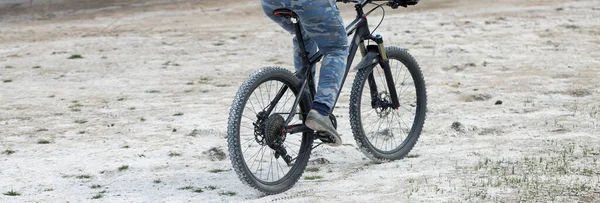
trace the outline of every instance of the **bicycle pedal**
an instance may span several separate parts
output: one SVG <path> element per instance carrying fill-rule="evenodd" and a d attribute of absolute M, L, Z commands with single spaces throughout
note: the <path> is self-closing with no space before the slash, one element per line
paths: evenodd
<path fill-rule="evenodd" d="M 324 143 L 334 143 L 335 141 L 334 142 L 334 138 L 333 136 L 328 134 L 324 132 L 317 132 L 313 135 L 315 135 L 315 137 L 322 141 Z"/>

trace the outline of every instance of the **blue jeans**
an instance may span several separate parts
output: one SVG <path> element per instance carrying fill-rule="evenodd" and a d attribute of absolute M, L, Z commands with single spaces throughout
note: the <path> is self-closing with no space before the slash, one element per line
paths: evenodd
<path fill-rule="evenodd" d="M 289 19 L 273 16 L 273 10 L 280 8 L 285 8 L 293 10 L 299 17 L 303 29 L 302 34 L 304 40 L 304 44 L 310 56 L 319 50 L 324 56 L 320 71 L 320 76 L 313 106 L 315 109 L 315 103 L 320 103 L 328 108 L 327 112 L 329 113 L 335 104 L 345 70 L 348 53 L 348 40 L 343 22 L 334 0 L 261 0 L 262 7 L 266 15 L 290 33 L 294 34 L 293 24 Z M 294 64 L 297 71 L 301 66 L 301 58 L 297 40 L 295 36 L 293 40 L 294 46 Z"/>

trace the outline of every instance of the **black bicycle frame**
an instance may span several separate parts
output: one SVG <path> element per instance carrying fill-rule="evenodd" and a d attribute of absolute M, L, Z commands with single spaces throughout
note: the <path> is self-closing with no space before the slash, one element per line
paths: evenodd
<path fill-rule="evenodd" d="M 384 106 L 385 108 L 390 107 L 396 109 L 399 107 L 399 103 L 386 52 L 383 43 L 383 39 L 379 36 L 373 36 L 370 32 L 367 20 L 367 14 L 364 13 L 363 8 L 372 0 L 362 0 L 354 5 L 357 14 L 356 19 L 345 28 L 348 36 L 353 35 L 350 45 L 346 68 L 340 88 L 341 90 L 348 74 L 357 51 L 360 49 L 363 58 L 360 63 L 356 66 L 356 69 L 369 68 L 378 64 L 383 68 L 392 102 L 391 106 Z M 299 92 L 299 96 L 297 96 L 291 111 L 286 120 L 286 125 L 288 125 L 294 116 L 296 111 L 297 105 L 304 94 L 306 87 L 308 86 L 312 101 L 316 92 L 312 72 L 312 68 L 323 56 L 319 51 L 310 57 L 304 46 L 304 40 L 301 33 L 301 27 L 298 16 L 290 12 L 288 17 L 292 20 L 302 59 L 302 66 L 295 74 L 302 82 Z M 374 101 L 378 99 L 377 87 L 372 74 L 368 77 L 368 82 L 372 99 Z M 273 100 L 267 111 L 269 115 L 275 105 L 287 90 L 288 86 L 283 86 Z M 308 131 L 306 127 L 290 129 L 289 133 Z M 364 46 L 364 40 L 371 40 L 375 41 L 377 45 Z M 338 91 L 334 105 L 337 103 L 341 91 Z M 332 108 L 330 114 L 334 109 Z"/>

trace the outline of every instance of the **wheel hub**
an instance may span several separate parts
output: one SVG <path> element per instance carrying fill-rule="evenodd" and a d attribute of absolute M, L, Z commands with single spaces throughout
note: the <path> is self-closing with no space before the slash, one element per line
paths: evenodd
<path fill-rule="evenodd" d="M 386 117 L 391 113 L 393 108 L 390 107 L 392 107 L 392 103 L 390 98 L 389 93 L 385 92 L 380 92 L 378 95 L 378 103 L 379 103 L 375 109 L 376 112 L 380 118 L 382 118 Z"/>

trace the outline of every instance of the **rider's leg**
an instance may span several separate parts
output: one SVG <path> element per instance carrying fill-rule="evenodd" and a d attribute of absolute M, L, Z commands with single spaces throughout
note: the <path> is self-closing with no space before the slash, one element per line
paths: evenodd
<path fill-rule="evenodd" d="M 345 28 L 342 21 L 339 10 L 335 4 L 335 0 L 298 0 L 291 8 L 299 15 L 304 31 L 317 45 L 319 49 L 324 56 L 320 72 L 319 82 L 312 108 L 316 110 L 326 117 L 333 107 L 342 81 L 343 75 L 345 71 L 348 52 L 348 41 Z"/>
<path fill-rule="evenodd" d="M 274 21 L 291 33 L 294 33 L 291 21 L 288 19 L 273 16 L 272 11 L 279 8 L 288 8 L 293 10 L 300 18 L 303 29 L 303 36 L 307 50 L 312 54 L 316 51 L 316 44 L 324 56 L 321 67 L 318 87 L 313 106 L 319 113 L 326 116 L 332 109 L 340 87 L 346 66 L 346 61 L 348 53 L 348 41 L 345 29 L 340 15 L 340 11 L 335 4 L 335 0 L 261 0 L 261 2 L 264 12 Z M 296 69 L 300 67 L 300 59 L 296 40 L 294 40 L 295 50 L 294 55 Z"/>
<path fill-rule="evenodd" d="M 339 134 L 333 126 L 329 117 L 329 114 L 333 108 L 339 91 L 345 70 L 348 51 L 348 41 L 345 28 L 341 19 L 340 12 L 335 4 L 336 0 L 296 0 L 292 7 L 299 17 L 304 31 L 317 45 L 320 51 L 324 56 L 320 70 L 319 82 L 312 109 L 307 116 L 305 123 L 308 127 L 316 131 L 325 132 L 330 135 L 333 143 L 327 143 L 333 146 L 340 146 L 342 142 Z"/>

